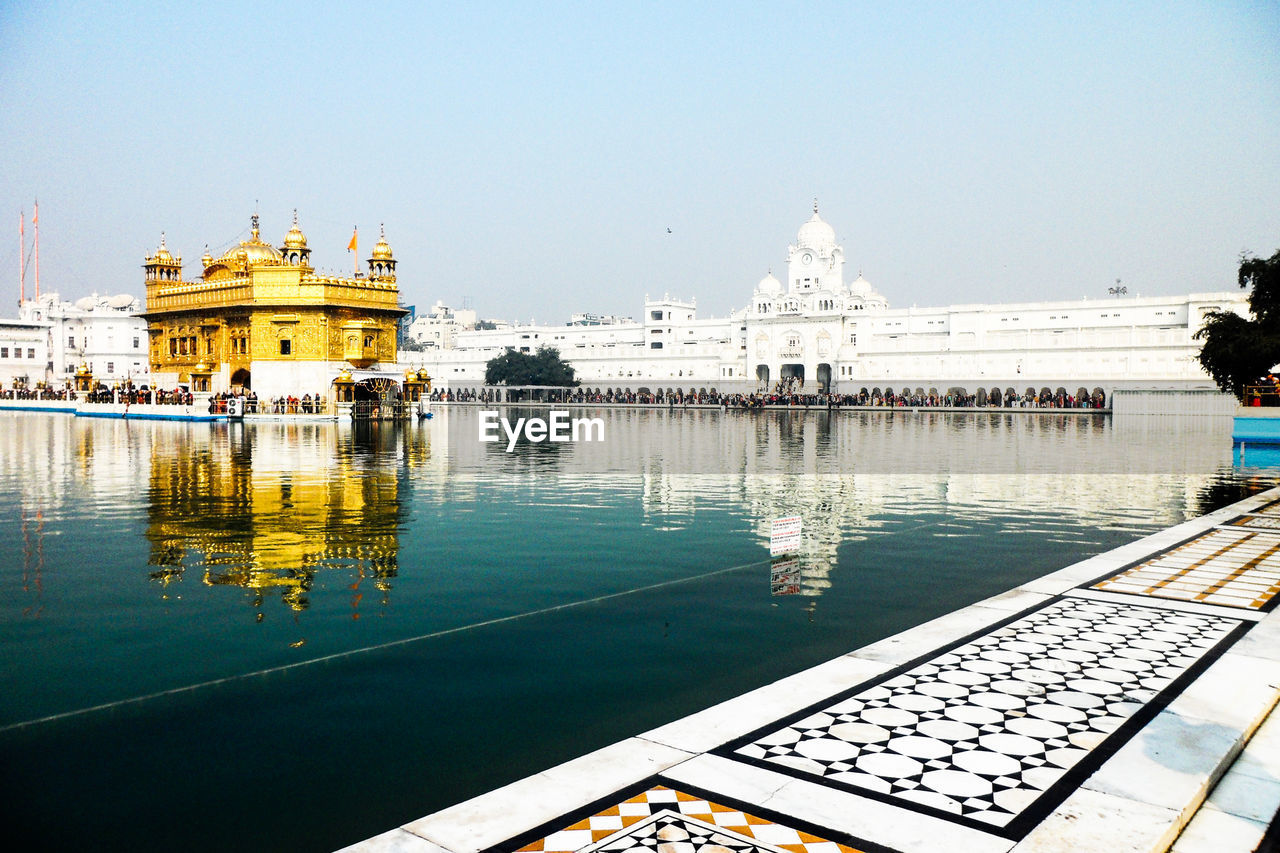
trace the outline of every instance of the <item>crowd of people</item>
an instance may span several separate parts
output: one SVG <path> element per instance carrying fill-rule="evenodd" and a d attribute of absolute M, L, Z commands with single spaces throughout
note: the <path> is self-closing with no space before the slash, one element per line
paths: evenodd
<path fill-rule="evenodd" d="M 977 393 L 960 392 L 957 388 L 946 394 L 904 390 L 901 394 L 889 389 L 862 389 L 856 394 L 842 394 L 805 392 L 799 383 L 788 381 L 777 384 L 768 392 L 721 394 L 714 390 L 685 391 L 680 389 L 655 393 L 643 388 L 639 391 L 611 389 L 541 389 L 537 391 L 539 401 L 605 405 L 628 404 L 680 406 L 709 405 L 743 409 L 786 406 L 838 408 L 844 407 L 937 408 L 1007 408 L 1072 409 L 1105 408 L 1105 395 L 1100 391 L 1071 394 L 1062 389 L 1055 392 L 1043 388 L 1039 393 L 1029 389 L 1022 394 L 983 389 Z M 428 398 L 431 402 L 517 402 L 529 399 L 529 391 L 519 391 L 517 397 L 504 389 L 433 391 Z"/>
<path fill-rule="evenodd" d="M 242 412 L 248 414 L 262 413 L 279 414 L 320 414 L 328 411 L 328 401 L 322 394 L 305 394 L 300 397 L 293 395 L 283 395 L 261 400 L 251 389 L 242 393 L 220 392 L 210 398 L 209 411 L 216 414 L 227 413 L 229 401 L 240 398 L 243 402 Z"/>
<path fill-rule="evenodd" d="M 30 388 L 23 386 L 0 390 L 0 399 L 23 400 L 73 400 L 77 397 L 73 389 L 68 388 L 54 389 L 45 387 L 37 388 Z"/>
<path fill-rule="evenodd" d="M 997 388 L 970 393 L 955 388 L 946 393 L 885 389 L 862 389 L 856 394 L 808 393 L 799 382 L 790 379 L 775 384 L 770 390 L 750 393 L 719 394 L 716 390 L 614 389 L 481 389 L 435 390 L 426 396 L 430 402 L 500 403 L 536 399 L 542 402 L 614 405 L 627 404 L 679 406 L 708 405 L 725 408 L 804 407 L 975 408 L 1104 409 L 1107 400 L 1100 389 L 1091 393 L 1082 388 L 1074 395 L 1060 388 L 1056 391 L 1027 389 L 1023 394 L 1002 392 Z M 319 414 L 329 410 L 329 402 L 323 394 L 283 395 L 262 400 L 251 390 L 218 393 L 209 398 L 210 413 L 226 413 L 228 400 L 242 398 L 244 413 Z M 102 403 L 192 405 L 195 396 L 186 387 L 167 390 L 128 385 L 109 389 L 103 385 L 82 395 L 87 402 Z M 37 400 L 76 400 L 78 394 L 68 386 L 58 389 L 47 387 L 29 388 L 21 386 L 0 390 L 0 399 Z"/>

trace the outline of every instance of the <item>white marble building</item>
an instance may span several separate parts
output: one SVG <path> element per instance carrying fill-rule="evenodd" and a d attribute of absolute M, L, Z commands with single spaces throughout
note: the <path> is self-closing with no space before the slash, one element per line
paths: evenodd
<path fill-rule="evenodd" d="M 26 364 L 30 383 L 46 381 L 56 386 L 71 382 L 77 367 L 88 365 L 96 380 L 109 385 L 129 379 L 136 384 L 146 384 L 148 373 L 147 351 L 148 342 L 146 321 L 137 316 L 142 307 L 139 299 L 129 294 L 102 296 L 95 293 L 72 302 L 61 300 L 57 293 L 44 293 L 36 300 L 27 300 L 19 307 L 19 320 L 43 328 L 43 355 L 37 370 Z"/>
<path fill-rule="evenodd" d="M 25 319 L 0 319 L 0 385 L 7 389 L 17 386 L 34 387 L 46 378 L 46 369 L 49 362 L 49 336 L 47 324 Z"/>
<path fill-rule="evenodd" d="M 1103 389 L 1108 396 L 1117 388 L 1211 389 L 1214 384 L 1195 359 L 1200 345 L 1193 337 L 1209 310 L 1230 310 L 1247 315 L 1247 294 L 1243 291 L 1164 296 L 893 309 L 862 275 L 846 282 L 844 253 L 831 226 L 822 220 L 816 208 L 787 249 L 785 283 L 770 273 L 755 288 L 748 306 L 726 318 L 698 319 L 695 300 L 646 298 L 642 321 L 592 325 L 528 325 L 490 331 L 457 331 L 452 348 L 403 355 L 406 366 L 426 366 L 438 387 L 469 388 L 481 386 L 486 362 L 509 347 L 524 351 L 553 345 L 574 365 L 585 389 L 716 389 L 722 392 L 749 392 L 772 389 L 782 380 L 807 392 L 853 393 L 909 389 L 926 393 L 1001 391 Z"/>

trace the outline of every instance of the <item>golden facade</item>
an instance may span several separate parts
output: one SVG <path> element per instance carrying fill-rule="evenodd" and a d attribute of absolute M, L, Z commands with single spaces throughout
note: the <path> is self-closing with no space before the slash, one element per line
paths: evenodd
<path fill-rule="evenodd" d="M 367 272 L 347 277 L 317 274 L 310 262 L 310 249 L 296 217 L 280 248 L 261 241 L 257 215 L 253 216 L 250 237 L 216 258 L 205 252 L 199 280 L 184 280 L 181 258 L 168 251 L 163 236 L 158 250 L 145 258 L 146 316 L 149 323 L 151 373 L 159 385 L 190 383 L 192 391 L 221 391 L 233 386 L 253 387 L 255 373 L 271 385 L 306 383 L 306 387 L 258 387 L 259 394 L 291 393 L 316 390 L 319 382 L 326 386 L 341 369 L 394 366 L 397 360 L 397 326 L 407 311 L 400 307 L 394 255 L 383 234 L 367 260 Z"/>

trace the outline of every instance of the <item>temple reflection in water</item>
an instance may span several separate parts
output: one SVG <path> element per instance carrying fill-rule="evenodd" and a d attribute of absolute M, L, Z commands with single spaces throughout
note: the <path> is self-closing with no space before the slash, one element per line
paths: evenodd
<path fill-rule="evenodd" d="M 585 526 L 624 517 L 674 543 L 706 550 L 707 567 L 714 567 L 720 550 L 698 534 L 707 515 L 738 519 L 723 530 L 741 531 L 759 546 L 761 592 L 821 596 L 849 546 L 927 523 L 914 537 L 974 537 L 991 535 L 990 515 L 1017 506 L 998 533 L 1038 536 L 1041 528 L 1087 540 L 1093 528 L 1145 530 L 1175 524 L 1224 502 L 1215 493 L 1231 470 L 1230 426 L 1207 418 L 1125 419 L 1098 416 L 849 412 L 744 413 L 623 409 L 594 410 L 606 422 L 604 443 L 524 446 L 509 454 L 504 445 L 479 443 L 475 408 L 438 409 L 434 420 L 416 424 L 283 423 L 191 425 L 13 415 L 0 435 L 0 473 L 21 484 L 17 513 L 24 609 L 40 613 L 43 540 L 79 511 L 122 530 L 141 518 L 145 559 L 157 592 L 174 598 L 195 584 L 232 592 L 238 586 L 258 614 L 267 614 L 277 600 L 296 613 L 323 599 L 354 614 L 389 601 L 399 572 L 429 572 L 432 556 L 425 551 L 405 558 L 400 534 L 408 528 L 423 538 L 497 536 L 490 559 L 501 565 L 507 525 L 521 525 L 521 501 L 547 498 L 547 490 L 570 493 Z M 771 519 L 800 514 L 805 528 L 800 553 L 773 576 L 765 558 Z M 604 494 L 637 509 L 637 516 L 592 508 Z M 499 527 L 453 526 L 462 513 L 490 520 Z M 600 549 L 593 529 L 581 532 L 583 554 Z"/>
<path fill-rule="evenodd" d="M 234 424 L 205 432 L 193 431 L 190 440 L 157 442 L 151 452 L 148 508 L 151 578 L 170 594 L 175 583 L 196 579 L 208 586 L 236 586 L 251 592 L 250 601 L 261 619 L 268 600 L 276 597 L 294 611 L 308 609 L 316 579 L 329 574 L 331 587 L 347 586 L 356 619 L 366 592 L 376 591 L 376 603 L 387 605 L 398 569 L 399 531 L 406 518 L 404 465 L 422 463 L 431 456 L 427 433 L 402 431 L 389 424 L 336 430 L 329 424 L 304 424 L 259 428 Z"/>

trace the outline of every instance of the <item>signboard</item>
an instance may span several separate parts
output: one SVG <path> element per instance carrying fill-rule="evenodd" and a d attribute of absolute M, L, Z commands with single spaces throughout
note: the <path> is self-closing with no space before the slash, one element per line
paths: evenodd
<path fill-rule="evenodd" d="M 794 595 L 800 593 L 800 564 L 798 559 L 787 559 L 775 560 L 771 565 L 771 575 L 770 579 L 771 595 L 775 596 L 784 595 Z"/>
<path fill-rule="evenodd" d="M 802 521 L 800 516 L 791 516 L 773 520 L 771 529 L 770 548 L 771 555 L 799 551 L 800 543 Z"/>

